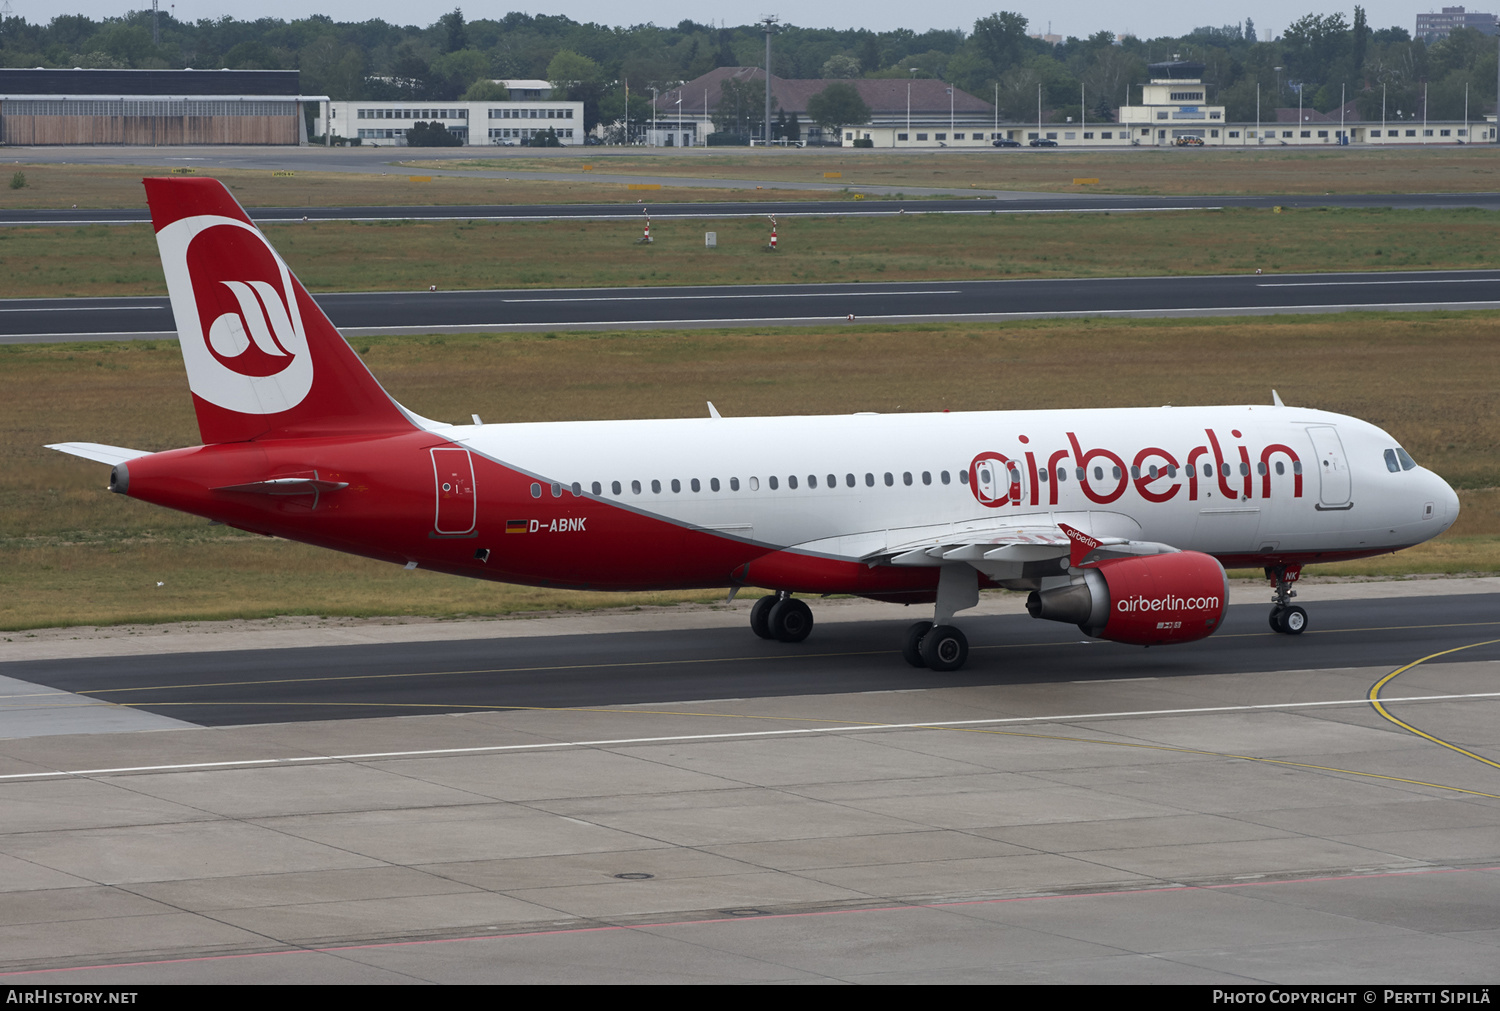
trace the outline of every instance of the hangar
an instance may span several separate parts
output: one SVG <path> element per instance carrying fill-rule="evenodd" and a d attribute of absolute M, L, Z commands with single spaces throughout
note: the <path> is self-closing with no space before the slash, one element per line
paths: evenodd
<path fill-rule="evenodd" d="M 326 102 L 326 97 L 299 95 L 299 72 L 274 70 L 207 70 L 37 69 L 0 69 L 0 145 L 294 145 L 307 142 L 304 104 Z"/>

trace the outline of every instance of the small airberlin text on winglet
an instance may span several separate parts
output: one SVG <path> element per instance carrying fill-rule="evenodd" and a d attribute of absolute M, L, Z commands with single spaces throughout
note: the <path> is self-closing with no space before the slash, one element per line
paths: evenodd
<path fill-rule="evenodd" d="M 1070 566 L 1076 567 L 1091 552 L 1101 546 L 1100 541 L 1066 524 L 1059 523 L 1058 526 L 1071 541 L 1070 552 Z"/>

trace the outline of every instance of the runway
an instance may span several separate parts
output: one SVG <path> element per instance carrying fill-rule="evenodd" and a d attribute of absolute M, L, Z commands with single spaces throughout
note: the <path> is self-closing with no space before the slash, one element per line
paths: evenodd
<path fill-rule="evenodd" d="M 893 648 L 906 611 L 889 605 L 815 601 L 820 627 L 799 648 L 758 642 L 742 626 L 744 607 L 472 623 L 249 632 L 123 630 L 0 641 L 2 730 L 47 707 L 75 706 L 73 732 L 0 739 L 0 879 L 5 885 L 0 971 L 9 985 L 183 982 L 1072 982 L 1488 984 L 1500 941 L 1499 609 L 1492 579 L 1304 587 L 1313 630 L 1296 640 L 1268 632 L 1264 603 L 1235 604 L 1223 632 L 1195 647 L 1145 650 L 1081 642 L 1076 630 L 1019 616 L 1000 596 L 963 621 L 976 645 L 968 671 L 938 676 L 906 668 Z M 85 731 L 90 713 L 124 706 L 146 732 Z"/>
<path fill-rule="evenodd" d="M 1368 208 L 1414 210 L 1449 209 L 1500 210 L 1500 193 L 1470 193 L 1315 195 L 1125 196 L 1077 194 L 986 193 L 981 196 L 898 199 L 892 196 L 857 203 L 847 199 L 787 201 L 770 198 L 744 201 L 595 203 L 549 204 L 266 207 L 249 209 L 254 222 L 261 225 L 304 221 L 503 221 L 560 219 L 601 220 L 640 218 L 645 209 L 655 218 L 699 219 L 776 216 L 781 217 L 818 216 L 861 217 L 899 216 L 905 214 L 993 214 L 1112 213 L 1211 210 L 1231 208 Z M 54 227 L 150 223 L 149 212 L 143 207 L 105 209 L 34 209 L 0 208 L 0 226 Z"/>
<path fill-rule="evenodd" d="M 1334 600 L 1311 605 L 1313 629 L 1299 638 L 1272 634 L 1266 626 L 1267 605 L 1243 604 L 1232 607 L 1221 632 L 1197 643 L 1152 650 L 1087 639 L 1071 625 L 1033 620 L 1023 613 L 963 618 L 973 655 L 965 670 L 942 674 L 910 668 L 899 657 L 900 632 L 920 609 L 880 608 L 887 620 L 823 623 L 806 643 L 791 645 L 757 639 L 742 627 L 349 646 L 279 650 L 271 661 L 259 650 L 115 657 L 103 677 L 97 658 L 12 663 L 5 666 L 7 676 L 204 726 L 413 715 L 522 707 L 619 706 L 682 702 L 697 699 L 781 697 L 986 686 L 1048 685 L 1139 677 L 1168 678 L 1263 671 L 1378 665 L 1394 655 L 1431 653 L 1478 638 L 1500 638 L 1500 613 L 1492 593 L 1410 600 Z M 1500 648 L 1462 658 L 1500 655 Z"/>
<path fill-rule="evenodd" d="M 1231 275 L 901 283 L 347 293 L 324 293 L 315 297 L 334 323 L 348 336 L 440 332 L 498 332 L 525 330 L 827 324 L 849 318 L 879 322 L 970 321 L 1097 316 L 1199 316 L 1387 310 L 1471 309 L 1500 307 L 1500 270 L 1286 275 Z M 0 299 L 0 343 L 175 338 L 175 325 L 166 298 Z"/>

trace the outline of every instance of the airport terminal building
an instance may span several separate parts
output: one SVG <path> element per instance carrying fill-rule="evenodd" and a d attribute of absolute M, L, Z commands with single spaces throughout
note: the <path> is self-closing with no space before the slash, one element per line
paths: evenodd
<path fill-rule="evenodd" d="M 325 97 L 300 95 L 298 71 L 222 70 L 38 69 L 0 69 L 0 145 L 295 145 L 307 141 L 303 105 L 327 101 Z"/>

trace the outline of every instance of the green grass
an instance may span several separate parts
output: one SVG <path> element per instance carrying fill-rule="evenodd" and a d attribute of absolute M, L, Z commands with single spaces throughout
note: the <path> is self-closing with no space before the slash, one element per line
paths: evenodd
<path fill-rule="evenodd" d="M 1476 210 L 1399 211 L 1358 209 L 1037 215 L 947 214 L 876 218 L 834 217 L 780 219 L 778 252 L 768 253 L 769 223 L 761 218 L 653 222 L 653 245 L 641 246 L 639 221 L 304 223 L 267 226 L 269 239 L 311 291 L 463 289 L 1023 278 L 1371 270 L 1481 268 L 1491 266 L 1500 213 Z M 151 230 L 144 226 L 0 229 L 0 265 L 8 297 L 163 294 L 165 289 Z M 705 231 L 718 232 L 718 249 L 704 250 Z"/>

